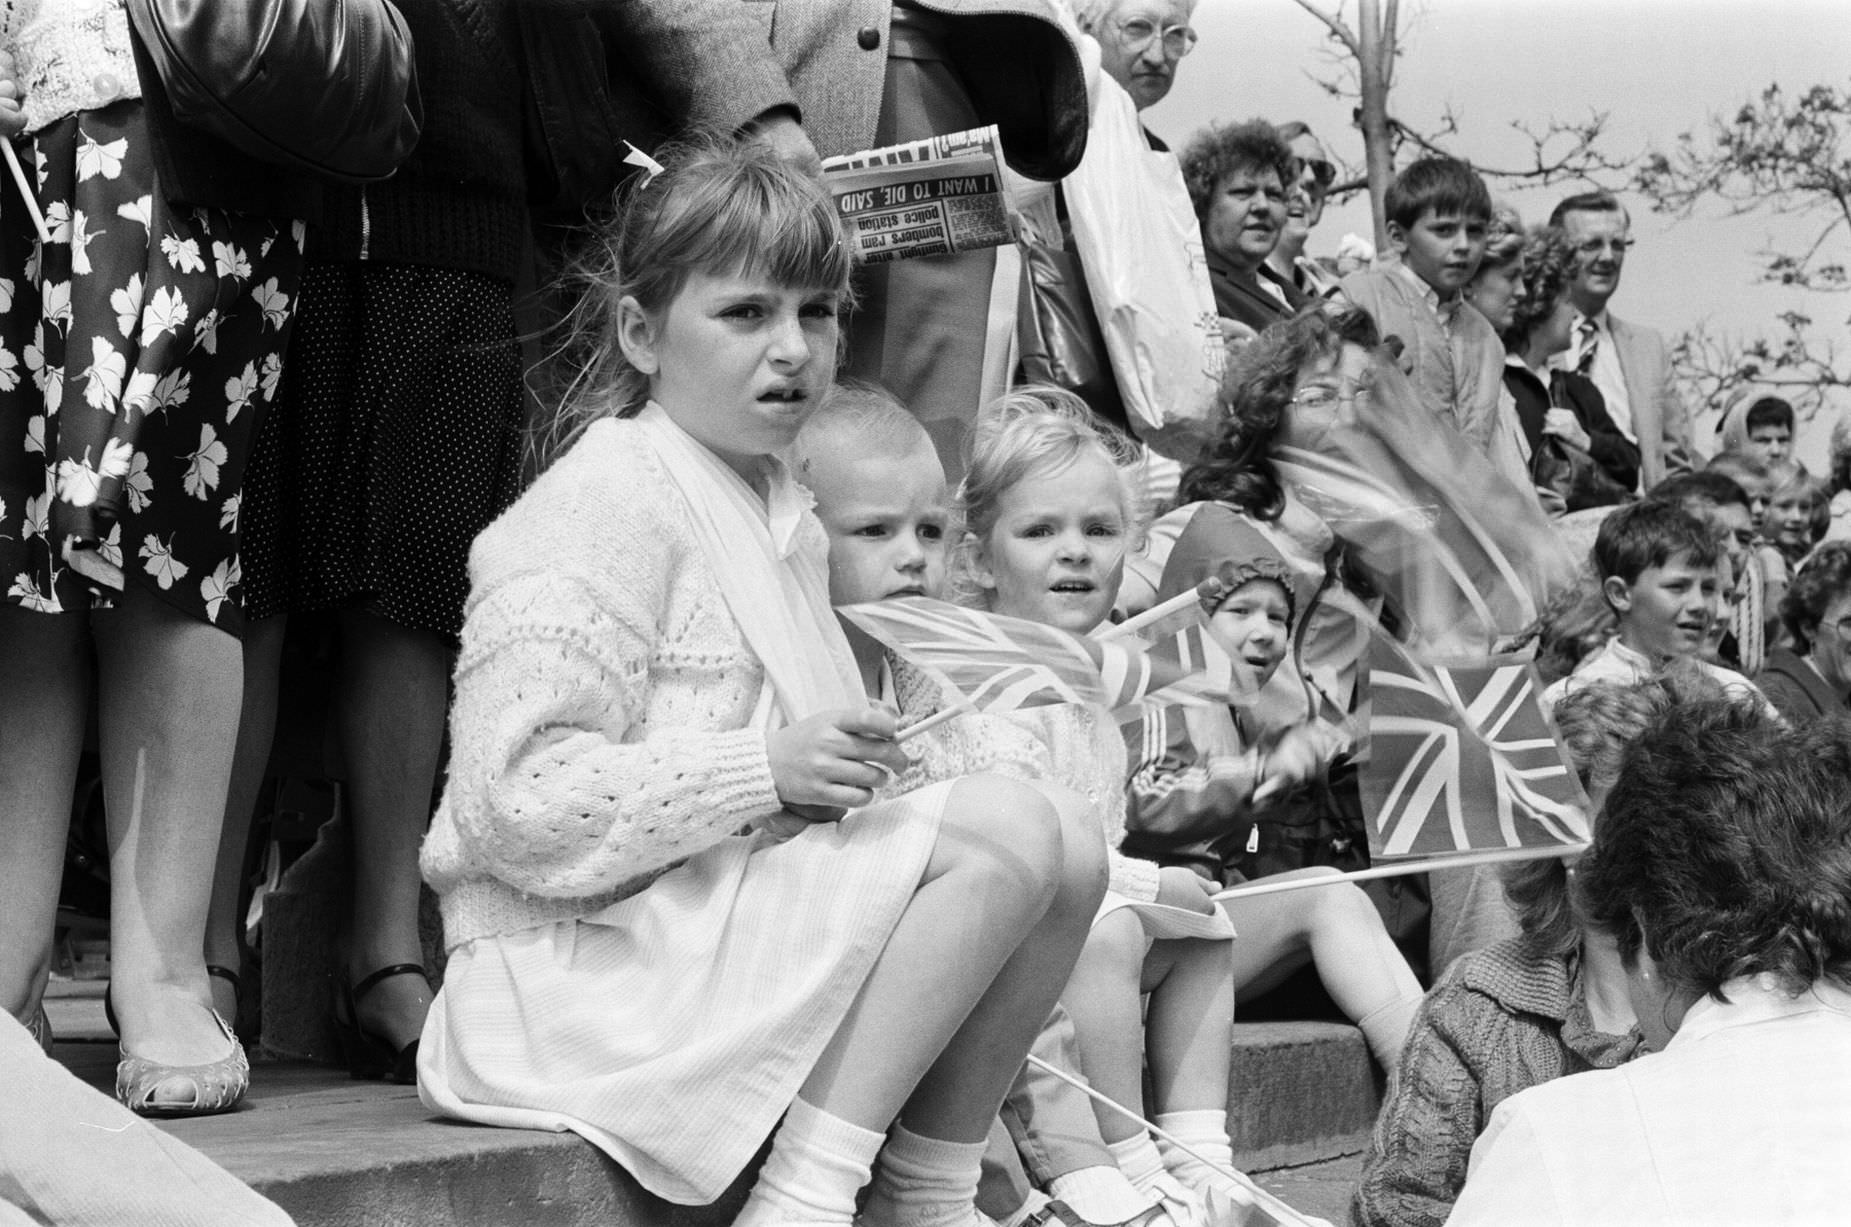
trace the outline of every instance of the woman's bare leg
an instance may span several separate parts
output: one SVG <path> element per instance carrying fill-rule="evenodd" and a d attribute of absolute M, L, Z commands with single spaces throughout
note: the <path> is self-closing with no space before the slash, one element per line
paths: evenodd
<path fill-rule="evenodd" d="M 356 608 L 343 611 L 336 721 L 347 772 L 353 845 L 354 885 L 346 952 L 346 971 L 350 984 L 387 964 L 423 962 L 418 926 L 419 875 L 416 855 L 428 823 L 446 715 L 449 655 L 442 638 L 431 632 L 410 630 L 368 611 Z M 414 976 L 395 976 L 381 981 L 356 1006 L 362 1026 L 401 1047 L 418 1038 L 432 997 L 426 984 Z"/>
<path fill-rule="evenodd" d="M 204 954 L 206 965 L 224 967 L 242 976 L 242 946 L 238 938 L 245 921 L 239 906 L 251 822 L 270 756 L 277 716 L 282 648 L 287 624 L 286 615 L 247 622 L 242 647 L 244 671 L 240 719 L 208 914 Z M 232 986 L 217 976 L 210 982 L 216 1008 L 230 1021 L 237 1006 Z"/>
<path fill-rule="evenodd" d="M 205 922 L 237 731 L 243 665 L 238 640 L 161 602 L 132 584 L 114 609 L 92 614 L 98 657 L 102 766 L 111 848 L 111 993 L 126 1049 L 153 1062 L 179 1066 L 209 1063 L 227 1056 L 226 1040 L 209 1015 L 211 997 L 203 960 Z"/>
<path fill-rule="evenodd" d="M 82 750 L 90 670 L 87 619 L 79 613 L 47 614 L 5 603 L 0 606 L 0 738 L 0 920 L 0 1006 L 26 1022 L 39 1004 L 48 970 L 77 763 Z"/>

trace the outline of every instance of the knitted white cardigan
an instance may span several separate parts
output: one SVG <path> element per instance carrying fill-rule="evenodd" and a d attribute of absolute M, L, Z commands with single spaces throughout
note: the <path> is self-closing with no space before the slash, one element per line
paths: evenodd
<path fill-rule="evenodd" d="M 478 537 L 470 553 L 471 590 L 456 670 L 448 783 L 421 854 L 421 871 L 441 898 L 447 946 L 590 914 L 641 889 L 667 869 L 779 807 L 761 732 L 750 726 L 763 671 L 745 646 L 694 538 L 679 496 L 628 422 L 596 423 L 518 502 Z M 827 548 L 819 523 L 806 516 L 803 548 Z"/>

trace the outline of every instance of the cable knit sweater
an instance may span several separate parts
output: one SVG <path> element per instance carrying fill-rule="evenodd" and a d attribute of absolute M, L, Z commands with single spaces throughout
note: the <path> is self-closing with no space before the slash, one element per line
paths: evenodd
<path fill-rule="evenodd" d="M 638 891 L 669 868 L 779 807 L 762 732 L 750 726 L 763 679 L 700 552 L 681 497 L 629 422 L 601 420 L 474 542 L 470 559 L 471 591 L 456 669 L 448 783 L 420 857 L 423 874 L 440 896 L 448 946 L 588 914 Z M 802 548 L 827 548 L 819 523 L 806 515 Z"/>
<path fill-rule="evenodd" d="M 1459 957 L 1429 993 L 1412 1026 L 1404 1054 L 1377 1121 L 1352 1210 L 1352 1221 L 1362 1227 L 1441 1227 L 1464 1185 L 1473 1144 L 1500 1102 L 1530 1087 L 1584 1070 L 1612 1068 L 1643 1053 L 1643 1040 L 1636 1028 L 1618 1036 L 1595 1030 L 1587 1007 L 1579 957 L 1545 953 L 1520 936 Z"/>

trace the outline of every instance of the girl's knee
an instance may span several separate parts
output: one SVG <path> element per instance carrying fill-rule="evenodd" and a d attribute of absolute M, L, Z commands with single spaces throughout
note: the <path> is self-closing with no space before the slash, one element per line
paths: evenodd
<path fill-rule="evenodd" d="M 1145 932 L 1136 914 L 1128 909 L 1121 909 L 1109 913 L 1096 921 L 1089 931 L 1082 958 L 1097 969 L 1110 971 L 1136 982 L 1140 979 L 1147 948 Z"/>
<path fill-rule="evenodd" d="M 1307 892 L 1315 896 L 1314 923 L 1320 925 L 1337 925 L 1349 930 L 1371 925 L 1380 926 L 1380 917 L 1373 903 L 1360 886 L 1345 881 L 1315 888 Z"/>
<path fill-rule="evenodd" d="M 1106 889 L 1109 873 L 1107 847 L 1095 807 L 1080 794 L 1068 788 L 1043 782 L 1037 787 L 1053 804 L 1063 840 L 1064 869 L 1061 898 L 1073 907 L 1083 909 L 1089 917 L 1096 911 Z"/>
<path fill-rule="evenodd" d="M 939 845 L 935 858 L 946 867 L 1001 880 L 1011 889 L 1027 892 L 1046 906 L 1060 889 L 1066 869 L 1061 824 L 1054 805 L 1033 786 L 1005 776 L 985 774 L 961 778 L 952 787 L 941 824 Z"/>

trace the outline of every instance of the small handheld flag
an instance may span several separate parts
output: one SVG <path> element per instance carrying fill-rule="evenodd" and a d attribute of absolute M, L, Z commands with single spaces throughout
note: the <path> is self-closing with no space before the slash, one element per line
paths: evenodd
<path fill-rule="evenodd" d="M 1128 719 L 1151 707 L 1176 703 L 1197 704 L 1225 703 L 1234 699 L 1232 670 L 1217 670 L 1198 655 L 1167 659 L 1131 639 L 1103 640 L 1075 634 L 1032 621 L 974 610 L 927 598 L 911 598 L 841 607 L 838 614 L 930 674 L 972 710 L 1001 711 L 1065 703 L 1097 703 Z"/>
<path fill-rule="evenodd" d="M 1589 840 L 1588 801 L 1559 738 L 1539 705 L 1541 686 L 1532 664 L 1512 655 L 1453 665 L 1423 662 L 1378 632 L 1367 655 L 1370 707 L 1367 720 L 1369 751 L 1360 779 L 1373 859 L 1377 861 L 1513 849 L 1581 846 Z"/>

